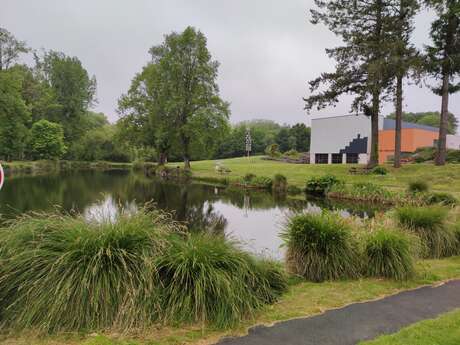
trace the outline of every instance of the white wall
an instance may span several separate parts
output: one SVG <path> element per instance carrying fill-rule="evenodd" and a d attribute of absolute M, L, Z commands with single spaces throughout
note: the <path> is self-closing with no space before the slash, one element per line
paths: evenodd
<path fill-rule="evenodd" d="M 347 146 L 360 134 L 361 138 L 368 137 L 368 147 L 367 152 L 370 152 L 371 134 L 371 123 L 370 118 L 364 115 L 347 115 L 349 116 L 344 116 L 313 119 L 311 125 L 311 135 L 310 158 L 311 163 L 315 163 L 315 153 L 338 153 Z M 379 128 L 382 128 L 383 124 L 383 118 L 380 118 Z"/>
<path fill-rule="evenodd" d="M 460 148 L 460 136 L 454 135 L 447 135 L 447 148 L 450 149 L 455 149 L 459 150 Z"/>

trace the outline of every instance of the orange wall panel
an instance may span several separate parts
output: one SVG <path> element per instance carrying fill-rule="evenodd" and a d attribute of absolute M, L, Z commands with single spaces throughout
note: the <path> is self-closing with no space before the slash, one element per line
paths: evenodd
<path fill-rule="evenodd" d="M 434 146 L 433 145 L 434 140 L 438 139 L 438 133 L 417 128 L 406 128 L 402 129 L 401 138 L 401 152 L 414 152 L 417 148 Z M 387 161 L 388 157 L 394 155 L 395 137 L 395 130 L 383 130 L 379 132 L 379 163 L 383 163 Z"/>

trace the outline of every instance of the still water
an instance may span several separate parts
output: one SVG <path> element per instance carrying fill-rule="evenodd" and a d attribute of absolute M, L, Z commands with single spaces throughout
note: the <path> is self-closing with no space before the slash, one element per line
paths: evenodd
<path fill-rule="evenodd" d="M 141 174 L 127 171 L 84 171 L 82 172 L 67 172 L 54 175 L 17 177 L 6 180 L 4 187 L 0 192 L 0 213 L 3 219 L 9 219 L 28 211 L 51 211 L 55 209 L 82 212 L 87 218 L 102 217 L 114 218 L 122 209 L 134 212 L 147 202 L 153 202 L 160 208 L 173 213 L 175 219 L 186 222 L 191 231 L 205 231 L 224 234 L 241 242 L 246 249 L 256 254 L 278 259 L 283 255 L 282 243 L 279 234 L 287 216 L 293 212 L 304 211 L 315 212 L 325 208 L 337 210 L 346 216 L 352 214 L 362 217 L 371 217 L 376 210 L 369 206 L 360 206 L 334 203 L 321 199 L 308 199 L 302 196 L 302 200 L 295 200 L 284 195 L 274 195 L 267 192 L 249 191 L 233 188 L 224 188 L 194 183 L 177 183 L 148 178 Z"/>

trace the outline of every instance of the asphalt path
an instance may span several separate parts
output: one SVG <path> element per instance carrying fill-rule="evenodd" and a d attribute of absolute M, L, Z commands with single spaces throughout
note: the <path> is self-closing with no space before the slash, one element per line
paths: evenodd
<path fill-rule="evenodd" d="M 248 335 L 241 337 L 225 338 L 219 341 L 218 345 L 354 345 L 361 341 L 373 339 L 380 335 L 394 333 L 404 327 L 423 320 L 432 318 L 460 307 L 460 280 L 455 280 L 435 287 L 430 286 L 402 292 L 379 300 L 349 305 L 340 309 L 330 310 L 322 314 L 307 318 L 295 319 L 281 322 L 269 327 L 263 326 L 257 326 L 250 329 Z"/>

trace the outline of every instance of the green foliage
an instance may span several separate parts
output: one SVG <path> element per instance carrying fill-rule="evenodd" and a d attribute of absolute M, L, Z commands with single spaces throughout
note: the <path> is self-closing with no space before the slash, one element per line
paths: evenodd
<path fill-rule="evenodd" d="M 20 75 L 14 71 L 0 71 L 0 158 L 5 160 L 22 159 L 24 154 L 25 144 L 27 136 L 27 128 L 30 118 L 30 113 L 21 95 L 21 90 L 22 80 Z"/>
<path fill-rule="evenodd" d="M 335 185 L 341 185 L 344 183 L 333 175 L 325 175 L 320 177 L 313 177 L 308 180 L 306 184 L 306 192 L 312 194 L 322 195 L 326 195 L 329 190 Z"/>
<path fill-rule="evenodd" d="M 284 155 L 289 157 L 296 158 L 300 155 L 299 154 L 297 150 L 295 150 L 291 149 L 291 150 L 284 152 Z"/>
<path fill-rule="evenodd" d="M 302 189 L 294 185 L 288 185 L 287 190 L 288 194 L 295 195 L 301 194 L 302 193 Z"/>
<path fill-rule="evenodd" d="M 123 213 L 116 220 L 104 219 L 89 221 L 78 215 L 38 214 L 27 215 L 10 222 L 1 229 L 0 250 L 0 298 L 1 316 L 5 326 L 17 329 L 34 329 L 50 333 L 68 331 L 83 331 L 87 332 L 114 329 L 121 331 L 150 327 L 156 322 L 165 322 L 171 324 L 178 322 L 199 322 L 212 324 L 219 327 L 234 325 L 265 305 L 275 302 L 287 288 L 287 279 L 278 264 L 256 258 L 242 251 L 236 243 L 230 242 L 223 237 L 204 235 L 187 236 L 182 225 L 172 221 L 169 215 L 156 211 L 142 210 L 134 214 Z"/>
<path fill-rule="evenodd" d="M 255 176 L 249 183 L 250 185 L 258 188 L 267 189 L 271 189 L 273 184 L 273 180 L 269 177 L 263 176 Z"/>
<path fill-rule="evenodd" d="M 439 206 L 423 207 L 419 207 L 408 206 L 396 209 L 396 217 L 400 225 L 413 231 L 420 236 L 422 243 L 425 247 L 424 257 L 437 258 L 449 256 L 453 254 L 457 244 L 455 235 L 450 228 L 446 226 L 446 222 L 448 210 Z"/>
<path fill-rule="evenodd" d="M 421 180 L 417 180 L 415 181 L 411 181 L 408 186 L 408 191 L 411 193 L 423 193 L 428 191 L 429 190 L 429 186 L 427 182 Z"/>
<path fill-rule="evenodd" d="M 273 179 L 273 184 L 272 189 L 276 191 L 281 191 L 285 192 L 286 191 L 288 186 L 287 179 L 284 175 L 280 174 L 276 174 Z"/>
<path fill-rule="evenodd" d="M 234 244 L 220 237 L 199 235 L 193 235 L 185 240 L 179 239 L 173 242 L 171 247 L 166 254 L 158 258 L 158 271 L 164 285 L 164 292 L 162 304 L 166 320 L 170 322 L 200 322 L 211 323 L 220 328 L 234 325 L 243 318 L 253 315 L 254 311 L 268 303 L 273 303 L 287 288 L 286 278 L 276 264 L 260 261 L 243 252 Z"/>
<path fill-rule="evenodd" d="M 387 175 L 388 173 L 388 169 L 382 166 L 375 166 L 371 171 L 372 174 L 377 175 Z"/>
<path fill-rule="evenodd" d="M 32 157 L 36 159 L 58 159 L 63 156 L 67 149 L 64 143 L 64 132 L 62 126 L 59 124 L 42 119 L 33 124 L 30 133 L 31 138 L 29 144 Z"/>
<path fill-rule="evenodd" d="M 360 183 L 355 183 L 351 185 L 339 184 L 332 186 L 328 192 L 329 196 L 339 197 L 340 198 L 358 200 L 363 201 L 376 202 L 389 203 L 391 204 L 397 202 L 398 195 L 378 185 L 374 184 L 370 182 L 362 182 Z"/>
<path fill-rule="evenodd" d="M 360 256 L 355 242 L 352 236 L 352 229 L 340 215 L 332 213 L 312 214 L 301 214 L 293 216 L 289 221 L 282 235 L 288 250 L 287 258 L 289 267 L 293 272 L 313 281 L 318 282 L 326 280 L 331 280 L 349 278 L 355 278 L 359 276 L 360 268 Z"/>
<path fill-rule="evenodd" d="M 431 192 L 433 193 L 428 193 L 425 197 L 426 203 L 430 205 L 435 204 L 439 204 L 447 206 L 454 206 L 458 204 L 458 200 L 453 195 L 449 193 L 439 192 Z"/>
<path fill-rule="evenodd" d="M 265 152 L 268 156 L 273 157 L 278 157 L 282 154 L 279 151 L 279 145 L 277 144 L 271 144 L 266 147 Z"/>
<path fill-rule="evenodd" d="M 432 161 L 435 159 L 436 149 L 433 147 L 426 147 L 422 148 L 417 148 L 414 154 L 414 158 L 416 163 L 422 163 L 428 161 Z"/>
<path fill-rule="evenodd" d="M 452 163 L 460 163 L 460 150 L 447 150 L 447 156 L 446 158 L 447 162 Z"/>
<path fill-rule="evenodd" d="M 153 260 L 162 253 L 166 245 L 165 239 L 166 233 L 170 226 L 162 224 L 162 215 L 139 212 L 133 216 L 123 215 L 115 222 L 89 223 L 81 216 L 39 215 L 25 216 L 11 223 L 7 228 L 2 230 L 1 251 L 0 257 L 2 261 L 0 282 L 3 319 L 11 326 L 17 328 L 37 328 L 47 332 L 90 330 L 117 327 L 121 329 L 150 325 L 158 316 L 158 279 Z"/>
<path fill-rule="evenodd" d="M 5 29 L 0 27 L 0 71 L 6 70 L 19 58 L 20 54 L 28 53 L 29 49 L 24 41 L 20 41 L 15 38 L 9 31 Z"/>
<path fill-rule="evenodd" d="M 411 249 L 411 243 L 412 239 L 405 233 L 397 231 L 385 229 L 380 229 L 367 236 L 364 249 L 366 266 L 366 274 L 370 276 L 389 278 L 399 280 L 406 280 L 412 277 L 415 273 L 414 260 Z"/>

